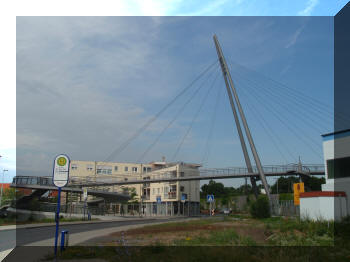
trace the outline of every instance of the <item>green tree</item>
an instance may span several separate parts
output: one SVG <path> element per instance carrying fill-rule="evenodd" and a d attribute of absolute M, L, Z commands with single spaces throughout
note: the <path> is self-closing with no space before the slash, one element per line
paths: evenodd
<path fill-rule="evenodd" d="M 135 203 L 139 201 L 136 199 L 137 195 L 136 190 L 134 187 L 125 187 L 122 189 L 124 194 L 128 194 L 130 197 L 130 202 L 134 202 Z"/>
<path fill-rule="evenodd" d="M 223 184 L 222 183 L 218 183 L 213 180 L 210 180 L 208 184 L 204 184 L 201 188 L 201 197 L 204 198 L 209 194 L 213 194 L 216 197 L 223 197 L 225 194 L 225 188 Z"/>
<path fill-rule="evenodd" d="M 272 185 L 271 190 L 272 194 L 277 194 L 277 186 L 278 188 L 278 193 L 292 193 L 293 191 L 293 184 L 299 182 L 299 178 L 297 177 L 279 177 L 277 181 Z M 278 182 L 278 187 L 277 185 Z"/>
<path fill-rule="evenodd" d="M 266 196 L 264 195 L 260 195 L 257 200 L 252 203 L 250 207 L 250 214 L 255 218 L 267 218 L 271 216 L 270 211 L 269 202 Z"/>
<path fill-rule="evenodd" d="M 21 195 L 22 194 L 16 193 L 16 189 L 14 188 L 6 188 L 5 190 L 4 188 L 2 199 L 2 205 L 7 204 L 9 204 Z"/>
<path fill-rule="evenodd" d="M 300 182 L 298 177 L 294 177 L 293 176 L 289 177 L 281 177 L 272 185 L 271 189 L 273 194 L 277 194 L 277 182 L 278 184 L 278 193 L 293 193 L 293 185 L 294 183 L 298 183 Z M 325 179 L 323 177 L 319 178 L 311 176 L 312 177 L 307 177 L 303 179 L 305 191 L 320 191 L 321 189 L 321 185 L 325 183 Z"/>

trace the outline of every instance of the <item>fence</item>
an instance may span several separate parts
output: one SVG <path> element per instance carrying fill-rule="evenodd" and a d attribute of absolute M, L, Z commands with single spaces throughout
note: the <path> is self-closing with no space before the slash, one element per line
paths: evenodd
<path fill-rule="evenodd" d="M 272 214 L 278 216 L 299 216 L 300 214 L 300 210 L 299 206 L 295 206 L 293 200 L 280 200 L 278 201 L 274 201 L 272 204 Z"/>
<path fill-rule="evenodd" d="M 65 213 L 72 214 L 83 214 L 88 212 L 92 215 L 103 215 L 126 216 L 176 216 L 180 215 L 185 216 L 195 216 L 199 215 L 200 211 L 200 206 L 198 202 L 187 202 L 183 203 L 175 202 L 163 202 L 161 203 L 143 203 L 142 205 L 138 203 L 133 203 L 121 204 L 113 203 L 101 204 L 97 206 L 86 206 L 85 208 L 83 203 L 77 203 L 61 204 L 60 210 Z M 54 203 L 41 203 L 32 209 L 32 211 L 56 212 L 57 205 Z"/>

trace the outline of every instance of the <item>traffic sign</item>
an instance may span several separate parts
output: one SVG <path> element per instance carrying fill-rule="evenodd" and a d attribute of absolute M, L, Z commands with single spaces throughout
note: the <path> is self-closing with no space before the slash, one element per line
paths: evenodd
<path fill-rule="evenodd" d="M 161 196 L 158 196 L 156 197 L 157 203 L 161 203 Z"/>
<path fill-rule="evenodd" d="M 57 155 L 54 161 L 53 176 L 53 181 L 54 185 L 60 188 L 60 187 L 64 187 L 68 182 L 69 174 L 69 169 L 70 161 L 69 157 L 63 154 Z"/>
<path fill-rule="evenodd" d="M 214 195 L 207 195 L 207 202 L 214 202 Z"/>
<path fill-rule="evenodd" d="M 303 193 L 304 191 L 304 183 L 295 183 L 293 184 L 294 194 L 294 205 L 300 205 L 300 193 Z"/>
<path fill-rule="evenodd" d="M 184 194 L 184 192 L 181 196 L 181 201 L 184 202 L 187 200 L 187 194 Z"/>

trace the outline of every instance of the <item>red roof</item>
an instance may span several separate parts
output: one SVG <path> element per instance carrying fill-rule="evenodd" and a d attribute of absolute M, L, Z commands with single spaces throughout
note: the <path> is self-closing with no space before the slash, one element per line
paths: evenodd
<path fill-rule="evenodd" d="M 346 197 L 346 193 L 342 191 L 315 191 L 311 192 L 306 192 L 300 193 L 300 198 L 317 197 Z"/>
<path fill-rule="evenodd" d="M 0 188 L 3 187 L 3 189 L 11 188 L 10 187 L 10 183 L 0 183 Z"/>

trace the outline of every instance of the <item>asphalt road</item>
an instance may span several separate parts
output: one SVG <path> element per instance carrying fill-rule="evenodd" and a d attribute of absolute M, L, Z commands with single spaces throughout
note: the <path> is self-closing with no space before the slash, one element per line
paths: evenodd
<path fill-rule="evenodd" d="M 53 238 L 55 234 L 55 225 L 51 226 L 40 227 L 30 228 L 24 228 L 13 230 L 6 230 L 0 231 L 0 252 L 17 246 L 22 246 L 27 245 L 34 242 L 41 241 L 47 239 Z M 60 231 L 64 229 L 69 231 L 69 234 L 79 233 L 84 232 L 101 229 L 111 228 L 130 225 L 142 224 L 146 224 L 159 222 L 165 220 L 155 219 L 139 219 L 141 220 L 132 221 L 128 220 L 124 221 L 102 222 L 98 223 L 87 224 L 60 225 Z M 172 218 L 170 219 L 166 219 L 166 221 L 176 220 L 180 218 Z M 54 243 L 51 244 L 54 245 Z"/>

